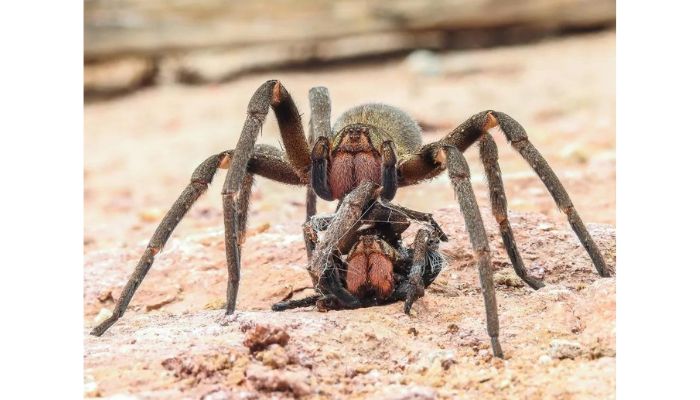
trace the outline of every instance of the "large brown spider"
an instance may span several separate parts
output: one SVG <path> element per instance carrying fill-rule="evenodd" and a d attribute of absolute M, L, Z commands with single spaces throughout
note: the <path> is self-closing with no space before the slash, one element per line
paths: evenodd
<path fill-rule="evenodd" d="M 340 279 L 333 264 L 340 240 L 376 203 L 385 204 L 394 197 L 398 187 L 413 185 L 434 177 L 446 170 L 453 186 L 477 260 L 482 291 L 486 306 L 487 329 L 495 356 L 503 357 L 499 339 L 499 327 L 489 246 L 483 223 L 471 185 L 468 166 L 462 152 L 478 141 L 490 191 L 492 213 L 498 222 L 505 247 L 518 276 L 534 289 L 541 288 L 544 283 L 528 275 L 519 254 L 507 216 L 506 199 L 498 163 L 497 147 L 489 131 L 498 126 L 510 143 L 531 166 L 546 186 L 590 256 L 599 274 L 606 277 L 610 275 L 600 251 L 582 222 L 562 184 L 540 153 L 529 141 L 526 133 L 520 124 L 505 113 L 486 110 L 472 116 L 439 141 L 422 145 L 420 127 L 405 112 L 384 104 L 368 104 L 357 106 L 343 113 L 331 129 L 330 118 L 330 99 L 326 87 L 311 88 L 309 95 L 311 106 L 309 139 L 305 138 L 301 117 L 290 95 L 279 81 L 270 80 L 258 88 L 249 103 L 246 120 L 236 148 L 208 157 L 194 172 L 189 184 L 160 223 L 116 304 L 112 316 L 90 331 L 94 335 L 100 336 L 123 315 L 134 293 L 177 224 L 211 182 L 217 168 L 229 168 L 222 193 L 228 275 L 226 315 L 234 313 L 240 275 L 240 250 L 243 243 L 253 176 L 259 175 L 282 183 L 307 186 L 307 220 L 316 213 L 316 195 L 328 201 L 340 200 L 338 210 L 327 227 L 326 237 L 317 245 L 307 232 L 307 248 L 311 261 L 308 269 L 319 294 L 332 294 L 342 307 L 360 306 L 356 298 L 365 298 L 369 287 L 374 299 L 385 301 L 405 299 L 407 313 L 412 301 L 421 295 L 425 282 L 415 273 L 403 276 L 414 284 L 396 286 L 385 262 L 377 258 L 380 273 L 373 277 L 365 275 L 357 282 Z M 271 106 L 275 112 L 286 153 L 271 146 L 254 144 Z M 381 247 L 371 236 L 363 235 L 348 242 L 361 248 L 362 257 L 354 269 L 369 268 L 371 253 L 380 253 L 387 257 L 391 250 L 402 251 L 402 246 Z M 426 238 L 437 236 L 435 231 L 420 231 L 413 248 L 414 264 L 426 264 L 420 249 L 430 247 Z"/>

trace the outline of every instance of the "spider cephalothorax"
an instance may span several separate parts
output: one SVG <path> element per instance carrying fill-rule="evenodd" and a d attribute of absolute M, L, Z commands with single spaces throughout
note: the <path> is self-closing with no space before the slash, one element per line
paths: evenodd
<path fill-rule="evenodd" d="M 498 224 L 505 248 L 517 274 L 533 289 L 540 289 L 544 283 L 528 274 L 518 250 L 508 218 L 506 198 L 498 162 L 498 150 L 490 131 L 497 129 L 530 165 L 549 191 L 590 256 L 600 276 L 611 276 L 602 255 L 579 216 L 562 184 L 546 161 L 529 140 L 524 128 L 506 113 L 490 110 L 474 114 L 438 141 L 423 145 L 420 128 L 408 114 L 392 106 L 374 103 L 357 106 L 341 114 L 331 129 L 330 120 L 330 98 L 326 88 L 312 88 L 309 94 L 311 108 L 309 138 L 305 137 L 301 117 L 292 98 L 279 81 L 271 80 L 260 86 L 249 102 L 246 120 L 235 149 L 221 152 L 206 159 L 193 173 L 190 182 L 158 227 L 116 304 L 112 316 L 92 330 L 92 334 L 100 336 L 123 315 L 133 295 L 179 221 L 210 184 L 218 168 L 228 169 L 222 193 L 228 273 L 226 314 L 234 313 L 240 278 L 240 263 L 253 177 L 259 175 L 282 183 L 307 187 L 307 222 L 316 214 L 316 196 L 326 200 L 340 200 L 335 214 L 325 224 L 324 238 L 316 243 L 314 230 L 304 229 L 309 260 L 308 270 L 319 296 L 334 301 L 343 309 L 365 305 L 355 294 L 363 296 L 369 292 L 375 293 L 369 304 L 404 299 L 407 314 L 412 302 L 422 295 L 425 284 L 435 278 L 427 268 L 432 252 L 425 250 L 434 234 L 421 230 L 413 246 L 410 267 L 397 275 L 403 264 L 386 255 L 392 250 L 406 250 L 396 240 L 402 232 L 377 225 L 377 230 L 389 247 L 374 239 L 360 239 L 350 233 L 367 212 L 383 212 L 392 209 L 373 206 L 391 200 L 399 187 L 417 184 L 447 171 L 468 232 L 477 263 L 486 310 L 486 323 L 494 354 L 502 358 L 496 300 L 489 245 L 481 216 L 471 184 L 469 168 L 462 152 L 477 142 L 489 187 L 492 213 Z M 285 152 L 274 147 L 254 144 L 271 107 L 274 111 L 280 130 Z M 344 265 L 337 264 L 356 243 L 359 247 L 349 260 L 362 276 L 356 282 L 340 273 Z M 379 264 L 380 279 L 371 278 L 373 266 Z M 411 210 L 400 209 L 411 218 L 425 218 Z M 393 280 L 388 279 L 389 261 L 395 273 Z"/>
<path fill-rule="evenodd" d="M 315 162 L 312 171 L 312 187 L 321 198 L 329 201 L 341 199 L 364 180 L 369 180 L 383 186 L 382 199 L 392 200 L 398 185 L 396 166 L 399 157 L 419 151 L 421 144 L 421 130 L 417 123 L 405 112 L 395 107 L 377 103 L 370 103 L 351 108 L 342 114 L 334 124 L 327 139 L 321 137 L 312 150 L 312 158 Z M 327 175 L 327 182 L 322 181 Z"/>

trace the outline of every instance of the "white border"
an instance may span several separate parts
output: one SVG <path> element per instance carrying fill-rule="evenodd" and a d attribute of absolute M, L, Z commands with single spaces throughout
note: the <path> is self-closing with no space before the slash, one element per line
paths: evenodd
<path fill-rule="evenodd" d="M 696 329 L 700 291 L 700 263 L 694 250 L 699 232 L 696 199 L 700 127 L 696 119 L 700 113 L 698 44 L 700 20 L 697 3 L 676 1 L 650 2 L 619 0 L 618 5 L 617 111 L 618 155 L 618 386 L 619 398 L 687 398 L 697 392 L 695 383 L 700 344 Z M 82 237 L 83 227 L 82 196 L 82 2 L 12 2 L 3 7 L 0 27 L 2 115 L 0 129 L 3 135 L 2 170 L 2 269 L 0 301 L 2 320 L 3 398 L 46 398 L 50 397 L 75 398 L 82 396 Z"/>
<path fill-rule="evenodd" d="M 2 192 L 0 196 L 2 247 L 0 285 L 1 355 L 2 398 L 82 398 L 83 337 L 82 250 L 83 221 L 82 96 L 83 30 L 82 1 L 34 2 L 5 2 L 1 8 L 0 35 L 0 95 L 2 99 L 0 113 Z"/>
<path fill-rule="evenodd" d="M 700 16 L 696 2 L 665 1 L 650 2 L 619 0 L 618 4 L 617 65 L 617 173 L 618 280 L 617 349 L 618 394 L 621 399 L 650 398 L 680 399 L 697 397 L 697 366 L 700 342 L 696 331 L 700 304 L 700 262 L 695 252 L 699 230 L 696 204 L 700 155 L 698 149 L 700 103 L 698 99 L 700 64 L 699 58 Z"/>

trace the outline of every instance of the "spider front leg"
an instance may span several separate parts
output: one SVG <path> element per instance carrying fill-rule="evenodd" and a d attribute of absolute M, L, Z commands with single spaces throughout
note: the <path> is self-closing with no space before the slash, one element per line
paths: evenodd
<path fill-rule="evenodd" d="M 399 168 L 402 185 L 414 184 L 427 177 L 434 176 L 447 169 L 453 187 L 460 206 L 473 249 L 477 260 L 482 292 L 485 304 L 487 331 L 491 339 L 492 350 L 495 356 L 502 358 L 503 354 L 499 339 L 499 325 L 495 292 L 489 246 L 486 233 L 473 190 L 471 186 L 469 169 L 466 160 L 459 149 L 455 145 L 438 142 L 424 146 L 420 153 L 416 154 L 402 162 Z"/>
<path fill-rule="evenodd" d="M 310 116 L 310 143 L 312 144 L 311 159 L 311 187 L 317 196 L 327 201 L 334 201 L 328 178 L 331 158 L 330 152 L 331 146 L 330 138 L 331 134 L 331 125 L 330 121 L 331 103 L 329 92 L 326 87 L 315 87 L 309 90 Z"/>
<path fill-rule="evenodd" d="M 191 177 L 190 182 L 165 216 L 154 233 L 145 251 L 115 305 L 112 315 L 91 331 L 91 335 L 100 336 L 116 322 L 124 313 L 139 286 L 152 266 L 155 256 L 165 245 L 169 237 L 180 221 L 195 202 L 205 191 L 219 168 L 229 168 L 233 150 L 229 150 L 209 157 L 196 168 Z M 235 210 L 237 220 L 243 232 L 247 221 L 248 200 L 251 192 L 253 181 L 253 175 L 259 175 L 280 182 L 293 185 L 300 185 L 304 184 L 294 169 L 286 160 L 283 154 L 276 148 L 266 145 L 256 145 L 252 156 L 247 166 L 247 172 L 243 179 L 240 193 L 241 207 Z"/>
<path fill-rule="evenodd" d="M 330 108 L 331 106 L 329 93 L 326 87 L 315 87 L 309 90 L 310 115 L 308 141 L 310 147 L 313 147 L 317 140 L 321 136 L 326 136 L 331 132 L 330 121 Z M 306 220 L 307 222 L 316 214 L 317 208 L 316 209 L 317 196 L 312 185 L 307 186 L 306 202 L 307 214 Z"/>
<path fill-rule="evenodd" d="M 490 187 L 493 213 L 499 223 L 504 243 L 516 271 L 519 275 L 525 271 L 514 240 L 507 218 L 505 195 L 497 166 L 497 154 L 494 143 L 489 143 L 489 138 L 484 138 L 492 128 L 500 128 L 513 148 L 517 150 L 533 169 L 545 185 L 560 209 L 565 213 L 572 228 L 589 255 L 599 275 L 608 278 L 611 274 L 600 251 L 583 223 L 566 191 L 557 176 L 536 148 L 531 144 L 523 127 L 507 114 L 494 111 L 485 111 L 474 115 L 461 124 L 440 141 L 423 146 L 419 152 L 404 160 L 399 166 L 399 186 L 411 185 L 438 175 L 445 169 L 444 159 L 438 159 L 440 146 L 452 145 L 462 152 L 482 138 L 482 161 L 485 166 Z M 539 282 L 533 278 L 523 279 L 536 290 Z"/>
<path fill-rule="evenodd" d="M 278 123 L 286 152 L 290 163 L 299 176 L 306 176 L 310 162 L 310 153 L 299 113 L 290 95 L 279 81 L 272 80 L 261 85 L 249 102 L 246 120 L 235 150 L 232 155 L 222 194 L 224 216 L 226 256 L 228 268 L 227 301 L 226 314 L 230 315 L 235 311 L 235 307 L 240 278 L 240 249 L 245 236 L 244 227 L 238 211 L 247 208 L 248 199 L 242 191 L 248 164 L 253 154 L 256 139 L 261 129 L 269 109 L 273 109 Z"/>

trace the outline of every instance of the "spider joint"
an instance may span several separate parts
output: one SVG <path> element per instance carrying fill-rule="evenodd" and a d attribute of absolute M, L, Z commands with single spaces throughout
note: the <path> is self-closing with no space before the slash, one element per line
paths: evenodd
<path fill-rule="evenodd" d="M 490 256 L 490 250 L 488 247 L 488 245 L 485 245 L 482 247 L 474 250 L 474 252 L 477 257 L 477 258 L 486 257 Z"/>
<path fill-rule="evenodd" d="M 228 169 L 230 165 L 232 157 L 230 153 L 225 153 L 222 157 L 219 162 L 218 168 L 224 169 Z"/>
<path fill-rule="evenodd" d="M 530 142 L 526 136 L 525 138 L 521 138 L 509 141 L 510 145 L 517 150 L 520 151 Z"/>
<path fill-rule="evenodd" d="M 571 203 L 570 205 L 567 205 L 560 207 L 563 212 L 568 216 L 570 217 L 575 211 L 574 207 Z"/>
<path fill-rule="evenodd" d="M 441 167 L 445 167 L 447 160 L 447 152 L 445 148 L 439 148 L 438 150 L 437 148 L 433 158 L 434 162 Z"/>
<path fill-rule="evenodd" d="M 500 124 L 497 118 L 494 116 L 492 111 L 488 111 L 486 116 L 486 120 L 483 126 L 483 130 L 485 131 L 489 131 L 489 130 L 494 128 Z"/>
<path fill-rule="evenodd" d="M 509 222 L 506 214 L 502 213 L 494 213 L 494 216 L 498 224 L 502 227 Z"/>
<path fill-rule="evenodd" d="M 198 179 L 193 179 L 190 183 L 194 186 L 199 186 L 198 189 L 203 190 L 207 188 L 210 182 L 205 181 L 207 180 Z"/>
<path fill-rule="evenodd" d="M 271 101 L 271 105 L 274 107 L 278 106 L 281 102 L 283 97 L 282 86 L 280 82 L 276 81 L 274 85 L 272 90 Z"/>
<path fill-rule="evenodd" d="M 159 253 L 162 249 L 162 247 L 160 246 L 153 246 L 149 245 L 148 248 L 148 249 L 151 253 L 153 257 L 154 256 Z"/>

